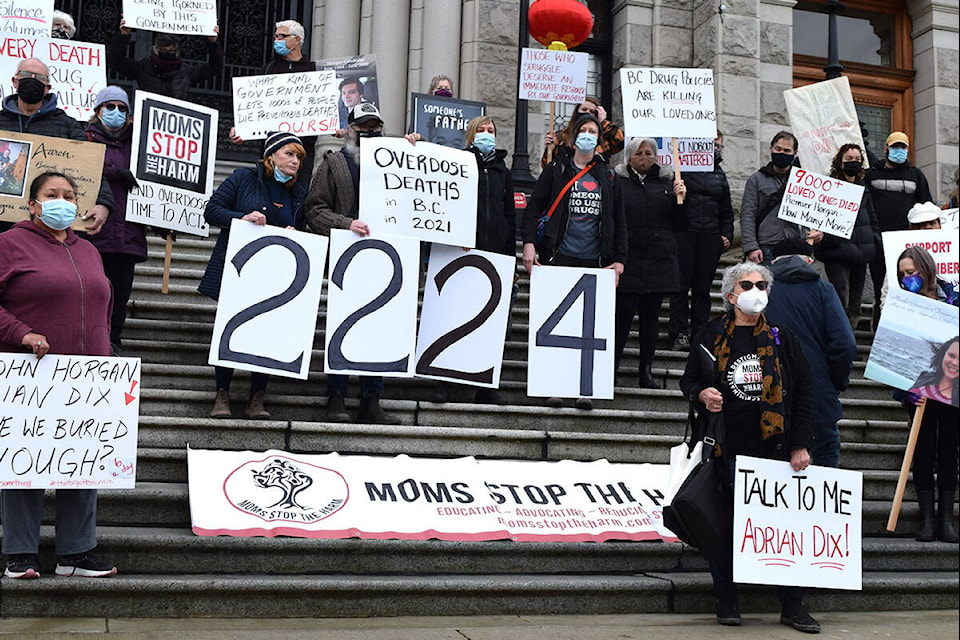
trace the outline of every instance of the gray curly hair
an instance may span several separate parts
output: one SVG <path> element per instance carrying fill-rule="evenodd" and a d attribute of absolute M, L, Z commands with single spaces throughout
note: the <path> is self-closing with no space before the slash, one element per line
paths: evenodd
<path fill-rule="evenodd" d="M 767 291 L 768 295 L 772 290 L 774 279 L 772 272 L 767 267 L 748 261 L 728 266 L 723 273 L 721 287 L 721 295 L 723 299 L 724 309 L 728 312 L 732 310 L 733 306 L 727 298 L 728 294 L 733 293 L 736 285 L 745 275 L 752 273 L 759 273 L 767 283 Z"/>

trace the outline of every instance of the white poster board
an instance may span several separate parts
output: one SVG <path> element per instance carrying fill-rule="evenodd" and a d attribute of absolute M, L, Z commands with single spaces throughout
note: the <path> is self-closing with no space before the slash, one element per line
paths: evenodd
<path fill-rule="evenodd" d="M 700 138 L 715 139 L 717 130 L 713 71 L 709 69 L 657 68 L 622 68 L 620 73 L 625 135 L 632 137 L 650 137 L 654 136 Z"/>
<path fill-rule="evenodd" d="M 714 172 L 714 139 L 704 138 L 678 138 L 678 155 L 681 174 L 692 172 Z M 654 138 L 658 143 L 657 164 L 662 167 L 673 169 L 672 138 Z"/>
<path fill-rule="evenodd" d="M 614 344 L 615 274 L 612 269 L 590 269 L 569 267 L 537 266 L 531 272 L 528 348 L 528 395 L 534 397 L 575 397 L 612 399 L 614 383 Z"/>
<path fill-rule="evenodd" d="M 819 230 L 825 233 L 849 239 L 853 231 L 864 190 L 864 186 L 818 174 L 793 166 L 790 172 L 785 192 L 778 211 L 778 218 L 797 224 L 802 227 Z"/>
<path fill-rule="evenodd" d="M 737 455 L 734 497 L 734 582 L 856 590 L 862 590 L 862 473 L 811 465 L 803 472 L 794 472 L 789 463 Z"/>
<path fill-rule="evenodd" d="M 52 16 L 54 8 L 54 0 L 4 0 L 0 5 L 0 33 L 4 35 L 10 34 L 27 38 L 49 38 L 52 28 Z M 1 34 L 0 39 L 4 47 L 16 46 L 17 40 L 4 39 Z M 27 55 L 27 58 L 35 56 Z"/>
<path fill-rule="evenodd" d="M 960 229 L 960 215 L 958 215 L 959 209 L 957 207 L 942 210 L 941 217 L 940 219 L 942 228 L 955 230 Z"/>
<path fill-rule="evenodd" d="M 520 74 L 518 85 L 519 99 L 581 104 L 586 97 L 587 70 L 589 55 L 584 53 L 543 49 L 522 48 Z"/>
<path fill-rule="evenodd" d="M 209 364 L 302 379 L 308 378 L 328 242 L 328 237 L 274 226 L 262 226 L 235 218 L 231 224 L 224 271 L 209 354 Z"/>
<path fill-rule="evenodd" d="M 420 253 L 420 245 L 416 239 L 394 236 L 362 236 L 349 230 L 333 229 L 330 236 L 330 259 L 325 340 L 325 373 L 381 375 L 387 377 L 411 377 L 414 372 L 414 361 Z"/>
<path fill-rule="evenodd" d="M 128 28 L 176 34 L 213 36 L 217 33 L 213 29 L 217 24 L 217 6 L 215 0 L 123 0 L 123 17 Z"/>
<path fill-rule="evenodd" d="M 216 140 L 219 114 L 217 110 L 148 92 L 136 91 L 135 100 L 131 159 L 133 172 L 139 184 L 128 196 L 125 220 L 206 237 L 209 233 L 209 227 L 204 218 L 206 204 L 213 192 L 213 179 L 216 155 Z"/>
<path fill-rule="evenodd" d="M 39 360 L 33 355 L 0 352 L 0 489 L 70 489 L 133 488 L 135 484 L 141 372 L 139 359 L 48 354 Z"/>
<path fill-rule="evenodd" d="M 956 229 L 942 228 L 938 230 L 911 230 L 884 232 L 882 235 L 887 285 L 889 289 L 900 288 L 897 276 L 897 262 L 900 255 L 907 247 L 918 246 L 927 250 L 935 261 L 938 277 L 952 284 L 955 290 L 958 290 L 958 278 L 960 278 L 960 239 Z"/>
<path fill-rule="evenodd" d="M 413 145 L 403 138 L 384 137 L 360 140 L 360 179 L 359 218 L 366 222 L 375 236 L 385 234 L 415 238 L 423 241 L 472 248 L 476 242 L 478 171 L 474 153 L 425 142 Z"/>
<path fill-rule="evenodd" d="M 863 150 L 865 147 L 847 76 L 818 82 L 801 87 L 784 91 L 784 97 L 790 122 L 790 129 L 799 141 L 798 156 L 804 168 L 816 173 L 829 174 L 833 157 L 843 144 L 855 143 Z M 869 162 L 865 152 L 863 158 L 864 168 L 869 168 Z"/>
<path fill-rule="evenodd" d="M 513 256 L 435 244 L 431 248 L 417 343 L 415 372 L 418 376 L 496 389 L 499 384 L 516 260 Z"/>
<path fill-rule="evenodd" d="M 336 72 L 332 70 L 236 77 L 232 79 L 235 127 L 237 135 L 246 140 L 265 139 L 269 133 L 277 131 L 290 132 L 298 136 L 315 136 L 336 133 L 340 123 L 337 103 L 339 96 Z"/>

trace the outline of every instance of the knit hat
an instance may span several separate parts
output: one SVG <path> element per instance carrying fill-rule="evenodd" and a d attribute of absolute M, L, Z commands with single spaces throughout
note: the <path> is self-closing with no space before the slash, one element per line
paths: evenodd
<path fill-rule="evenodd" d="M 598 133 L 602 133 L 603 129 L 601 124 L 597 117 L 589 113 L 582 113 L 577 118 L 573 129 L 572 130 L 573 138 L 575 139 L 581 127 L 587 122 L 592 122 L 597 125 Z"/>
<path fill-rule="evenodd" d="M 912 224 L 918 224 L 940 219 L 941 210 L 936 204 L 929 202 L 917 203 L 908 211 L 907 216 L 908 222 Z"/>
<path fill-rule="evenodd" d="M 909 140 L 908 136 L 904 133 L 899 131 L 895 131 L 890 134 L 887 138 L 885 143 L 888 147 L 897 144 L 902 144 L 909 147 Z"/>
<path fill-rule="evenodd" d="M 272 155 L 288 144 L 298 144 L 302 146 L 302 141 L 296 136 L 289 132 L 271 132 L 265 140 L 263 155 L 264 159 Z"/>
<path fill-rule="evenodd" d="M 128 95 L 125 90 L 118 86 L 111 85 L 103 88 L 97 93 L 94 110 L 98 109 L 102 105 L 107 102 L 122 102 L 129 110 L 130 106 Z"/>

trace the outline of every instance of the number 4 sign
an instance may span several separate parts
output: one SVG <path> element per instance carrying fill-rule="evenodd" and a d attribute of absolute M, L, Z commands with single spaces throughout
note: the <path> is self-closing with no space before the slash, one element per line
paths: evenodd
<path fill-rule="evenodd" d="M 614 365 L 615 274 L 613 270 L 537 266 L 531 273 L 528 352 L 528 395 L 534 397 L 589 397 L 605 399 L 613 399 Z"/>

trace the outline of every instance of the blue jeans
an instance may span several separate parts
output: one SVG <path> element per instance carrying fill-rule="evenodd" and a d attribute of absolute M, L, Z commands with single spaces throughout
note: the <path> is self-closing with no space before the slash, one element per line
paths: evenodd
<path fill-rule="evenodd" d="M 88 489 L 62 489 L 56 491 L 56 553 L 61 556 L 84 553 L 96 547 L 96 517 L 97 491 Z M 43 514 L 43 489 L 2 490 L 0 497 L 2 504 L 3 536 L 2 550 L 5 555 L 36 554 L 39 548 L 41 522 Z"/>

